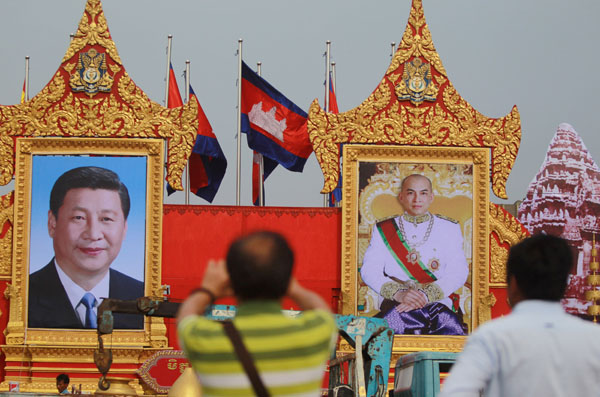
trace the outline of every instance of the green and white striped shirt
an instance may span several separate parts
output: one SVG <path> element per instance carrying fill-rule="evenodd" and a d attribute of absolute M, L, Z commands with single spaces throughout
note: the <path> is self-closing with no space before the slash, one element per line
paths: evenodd
<path fill-rule="evenodd" d="M 337 339 L 337 331 L 333 315 L 323 310 L 304 311 L 298 317 L 292 318 L 282 314 L 280 303 L 276 301 L 254 301 L 239 305 L 233 321 L 254 361 L 262 380 L 272 396 L 319 396 L 326 360 L 328 359 Z M 201 316 L 188 316 L 180 322 L 178 329 L 181 344 L 200 380 L 204 396 L 253 396 L 254 392 L 247 376 L 233 349 L 232 345 L 221 324 Z"/>

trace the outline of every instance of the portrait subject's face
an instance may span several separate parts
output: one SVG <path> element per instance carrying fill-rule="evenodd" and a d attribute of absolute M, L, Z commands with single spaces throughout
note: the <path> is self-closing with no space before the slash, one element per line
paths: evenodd
<path fill-rule="evenodd" d="M 428 179 L 419 175 L 414 175 L 405 179 L 401 190 L 398 196 L 398 200 L 406 212 L 410 215 L 415 216 L 422 215 L 428 212 L 428 210 L 434 198 L 431 185 Z"/>
<path fill-rule="evenodd" d="M 105 274 L 113 261 L 118 255 L 127 230 L 127 223 L 122 208 L 118 192 L 104 189 L 76 188 L 68 191 L 56 218 L 50 210 L 48 214 L 48 232 L 53 241 L 53 245 L 57 262 L 68 275 L 75 274 L 92 277 Z"/>

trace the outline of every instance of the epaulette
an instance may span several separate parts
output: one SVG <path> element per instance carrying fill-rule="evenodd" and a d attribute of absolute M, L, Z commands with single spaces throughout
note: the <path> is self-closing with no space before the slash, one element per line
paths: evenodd
<path fill-rule="evenodd" d="M 388 220 L 393 219 L 399 216 L 398 214 L 397 214 L 382 218 L 376 220 L 375 224 L 379 224 L 380 223 Z"/>
<path fill-rule="evenodd" d="M 456 224 L 460 223 L 458 221 L 452 218 L 439 214 L 435 214 L 435 216 L 440 218 L 451 222 Z"/>

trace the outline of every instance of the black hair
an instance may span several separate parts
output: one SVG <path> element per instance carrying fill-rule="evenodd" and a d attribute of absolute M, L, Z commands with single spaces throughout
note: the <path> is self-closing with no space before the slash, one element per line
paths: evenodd
<path fill-rule="evenodd" d="M 79 188 L 101 189 L 115 191 L 119 194 L 121 205 L 125 219 L 127 219 L 130 209 L 130 198 L 127 188 L 122 182 L 117 174 L 109 169 L 92 166 L 86 166 L 71 169 L 62 174 L 55 182 L 50 195 L 50 209 L 54 216 L 58 218 L 58 212 L 64 201 L 65 196 L 69 190 Z"/>
<path fill-rule="evenodd" d="M 521 293 L 525 299 L 535 299 L 551 301 L 559 301 L 563 296 L 567 286 L 568 277 L 572 264 L 572 256 L 570 247 L 564 239 L 555 236 L 543 234 L 537 234 L 522 241 L 510 249 L 507 264 L 507 281 L 513 276 Z"/>
<path fill-rule="evenodd" d="M 56 382 L 62 381 L 63 383 L 68 385 L 70 383 L 70 379 L 68 375 L 64 373 L 60 373 L 56 378 Z"/>
<path fill-rule="evenodd" d="M 264 299 L 269 300 L 277 300 L 284 296 L 288 288 L 292 272 L 294 257 L 293 253 L 286 240 L 278 233 L 267 231 L 259 231 L 238 239 L 231 244 L 227 254 L 227 267 L 232 287 L 237 298 L 243 301 Z"/>

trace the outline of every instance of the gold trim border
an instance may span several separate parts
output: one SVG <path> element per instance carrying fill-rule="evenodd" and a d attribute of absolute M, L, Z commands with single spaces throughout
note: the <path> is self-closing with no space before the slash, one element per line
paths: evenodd
<path fill-rule="evenodd" d="M 528 231 L 524 228 L 516 218 L 497 204 L 489 203 L 490 225 L 490 278 L 489 280 L 491 288 L 507 288 L 506 277 L 506 263 L 508 256 L 508 250 L 505 245 L 511 247 L 525 238 L 529 235 Z"/>
<path fill-rule="evenodd" d="M 316 98 L 309 107 L 307 131 L 324 177 L 323 193 L 329 193 L 337 186 L 340 167 L 339 158 L 341 144 L 382 144 L 489 148 L 491 152 L 491 177 L 493 193 L 500 198 L 507 198 L 505 185 L 516 158 L 521 139 L 521 124 L 519 110 L 514 105 L 509 114 L 499 118 L 490 118 L 480 113 L 460 95 L 449 79 L 433 43 L 432 35 L 426 22 L 422 0 L 413 0 L 407 24 L 401 41 L 385 74 L 371 94 L 357 107 L 337 114 L 325 112 Z M 432 84 L 438 87 L 435 103 L 426 101 L 417 106 L 406 100 L 399 100 L 395 91 L 406 71 L 406 63 L 417 58 L 431 67 Z"/>
<path fill-rule="evenodd" d="M 358 208 L 359 162 L 365 161 L 372 162 L 438 163 L 445 164 L 473 164 L 473 224 L 472 287 L 472 321 L 470 329 L 474 329 L 483 322 L 491 319 L 491 305 L 487 304 L 485 298 L 489 293 L 488 275 L 489 271 L 489 178 L 490 150 L 486 148 L 426 147 L 379 145 L 344 145 L 343 180 L 342 235 L 341 249 L 342 265 L 341 273 L 342 309 L 341 313 L 345 315 L 357 315 L 357 294 L 358 222 Z M 461 350 L 466 337 L 462 336 L 417 336 L 395 335 L 394 339 L 393 352 L 397 354 L 426 350 L 457 352 Z"/>
<path fill-rule="evenodd" d="M 14 211 L 12 283 L 7 285 L 5 296 L 10 299 L 10 313 L 6 333 L 6 345 L 34 345 L 51 347 L 64 346 L 95 346 L 97 342 L 97 333 L 91 330 L 43 329 L 28 329 L 25 325 L 27 309 L 27 295 L 29 259 L 28 255 L 30 225 L 32 156 L 46 154 L 78 155 L 83 154 L 115 155 L 122 156 L 147 156 L 146 248 L 145 257 L 145 295 L 151 295 L 160 288 L 161 276 L 163 172 L 164 163 L 163 140 L 152 139 L 70 138 L 17 138 L 15 194 Z M 149 346 L 157 348 L 167 347 L 166 328 L 162 319 L 146 317 L 144 331 L 128 330 L 118 330 L 104 337 L 106 342 L 115 347 L 138 347 Z"/>

